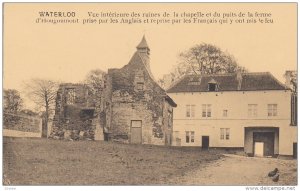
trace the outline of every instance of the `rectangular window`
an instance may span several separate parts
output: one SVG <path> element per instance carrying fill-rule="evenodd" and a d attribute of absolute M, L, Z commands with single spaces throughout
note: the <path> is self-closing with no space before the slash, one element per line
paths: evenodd
<path fill-rule="evenodd" d="M 195 117 L 195 105 L 186 105 L 186 117 L 192 118 Z"/>
<path fill-rule="evenodd" d="M 195 139 L 194 141 L 195 133 L 194 131 L 186 131 L 186 143 L 191 143 L 189 142 L 194 143 Z"/>
<path fill-rule="evenodd" d="M 195 135 L 194 131 L 191 131 L 191 142 L 194 143 L 194 133 Z"/>
<path fill-rule="evenodd" d="M 228 110 L 223 110 L 223 117 L 227 117 L 228 115 Z"/>
<path fill-rule="evenodd" d="M 211 104 L 202 104 L 202 117 L 211 117 L 212 115 Z"/>
<path fill-rule="evenodd" d="M 230 129 L 228 128 L 226 128 L 225 132 L 226 130 L 226 140 L 229 140 L 230 136 Z"/>
<path fill-rule="evenodd" d="M 75 88 L 69 88 L 67 89 L 66 90 L 66 104 L 70 104 L 70 105 L 75 103 L 76 94 L 75 93 Z"/>
<path fill-rule="evenodd" d="M 138 82 L 137 85 L 137 90 L 143 90 L 144 88 L 144 83 L 142 82 Z"/>
<path fill-rule="evenodd" d="M 211 117 L 211 105 L 209 104 L 207 104 L 207 117 Z"/>
<path fill-rule="evenodd" d="M 186 143 L 189 143 L 190 141 L 189 131 L 186 131 Z"/>
<path fill-rule="evenodd" d="M 190 117 L 191 116 L 190 105 L 186 105 L 186 117 Z"/>
<path fill-rule="evenodd" d="M 268 104 L 268 116 L 277 116 L 277 104 Z"/>
<path fill-rule="evenodd" d="M 138 82 L 144 82 L 144 75 L 142 71 L 138 71 L 135 76 L 135 81 Z"/>
<path fill-rule="evenodd" d="M 136 77 L 136 81 L 139 82 L 144 82 L 144 76 L 140 75 L 137 75 Z"/>
<path fill-rule="evenodd" d="M 224 140 L 224 137 L 225 133 L 224 128 L 221 128 L 220 131 L 220 139 L 223 140 Z"/>
<path fill-rule="evenodd" d="M 229 140 L 230 138 L 230 128 L 220 128 L 220 139 L 223 140 Z"/>
<path fill-rule="evenodd" d="M 248 117 L 256 117 L 257 115 L 257 104 L 248 104 Z"/>

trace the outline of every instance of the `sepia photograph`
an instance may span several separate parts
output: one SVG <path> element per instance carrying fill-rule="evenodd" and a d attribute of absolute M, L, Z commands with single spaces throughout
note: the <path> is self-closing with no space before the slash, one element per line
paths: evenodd
<path fill-rule="evenodd" d="M 52 186 L 139 186 L 197 186 L 208 189 L 215 185 L 221 188 L 240 186 L 247 190 L 294 190 L 298 187 L 297 76 L 298 37 L 297 21 L 298 3 L 292 3 L 157 3 L 98 3 L 3 2 L 2 7 L 2 77 L 3 83 L 2 96 L 2 188 L 13 191 L 20 186 L 42 186 L 52 190 Z"/>

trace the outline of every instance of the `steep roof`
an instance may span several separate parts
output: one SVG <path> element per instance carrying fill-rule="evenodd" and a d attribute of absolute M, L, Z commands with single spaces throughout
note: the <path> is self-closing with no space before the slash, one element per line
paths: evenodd
<path fill-rule="evenodd" d="M 188 92 L 208 92 L 208 85 L 211 81 L 215 81 L 218 85 L 218 91 L 247 91 L 270 90 L 284 90 L 289 89 L 278 81 L 273 75 L 268 72 L 264 73 L 245 73 L 241 74 L 240 89 L 239 86 L 239 81 L 236 74 L 230 74 L 208 75 L 187 75 L 180 79 L 180 80 L 167 90 L 167 93 Z"/>
<path fill-rule="evenodd" d="M 139 48 L 137 49 L 142 48 L 148 48 L 149 50 L 149 47 L 145 38 L 145 35 L 144 35 L 141 41 L 136 48 Z"/>
<path fill-rule="evenodd" d="M 112 80 L 113 90 L 122 89 L 127 89 L 129 85 L 131 87 L 134 79 L 134 75 L 131 73 L 133 72 L 132 67 L 131 65 L 136 64 L 137 64 L 146 68 L 146 71 L 149 73 L 150 77 L 152 76 L 147 69 L 147 68 L 144 63 L 143 60 L 139 54 L 137 50 L 133 55 L 128 64 L 123 67 L 120 69 L 109 69 L 109 74 L 112 78 Z"/>

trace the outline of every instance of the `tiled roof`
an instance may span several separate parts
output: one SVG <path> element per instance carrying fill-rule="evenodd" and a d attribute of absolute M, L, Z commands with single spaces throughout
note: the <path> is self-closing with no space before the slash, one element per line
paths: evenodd
<path fill-rule="evenodd" d="M 236 74 L 202 75 L 187 75 L 182 78 L 167 90 L 167 93 L 188 92 L 208 92 L 208 83 L 213 80 L 218 84 L 218 91 L 245 91 L 268 90 L 284 90 L 289 89 L 278 81 L 273 75 L 268 72 L 263 73 L 245 73 L 241 74 L 240 88 L 239 86 L 239 82 Z"/>

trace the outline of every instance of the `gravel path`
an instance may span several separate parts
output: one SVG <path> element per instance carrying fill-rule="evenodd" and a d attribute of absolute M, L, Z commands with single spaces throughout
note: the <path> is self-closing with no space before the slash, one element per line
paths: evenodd
<path fill-rule="evenodd" d="M 247 157 L 235 155 L 225 155 L 225 157 L 218 160 L 214 162 L 208 164 L 204 167 L 197 169 L 180 177 L 176 177 L 170 180 L 169 184 L 186 185 L 297 185 L 297 160 L 287 160 L 272 158 L 267 158 Z M 277 183 L 273 182 L 267 175 L 269 171 L 270 171 L 277 167 L 279 170 L 280 178 Z"/>

